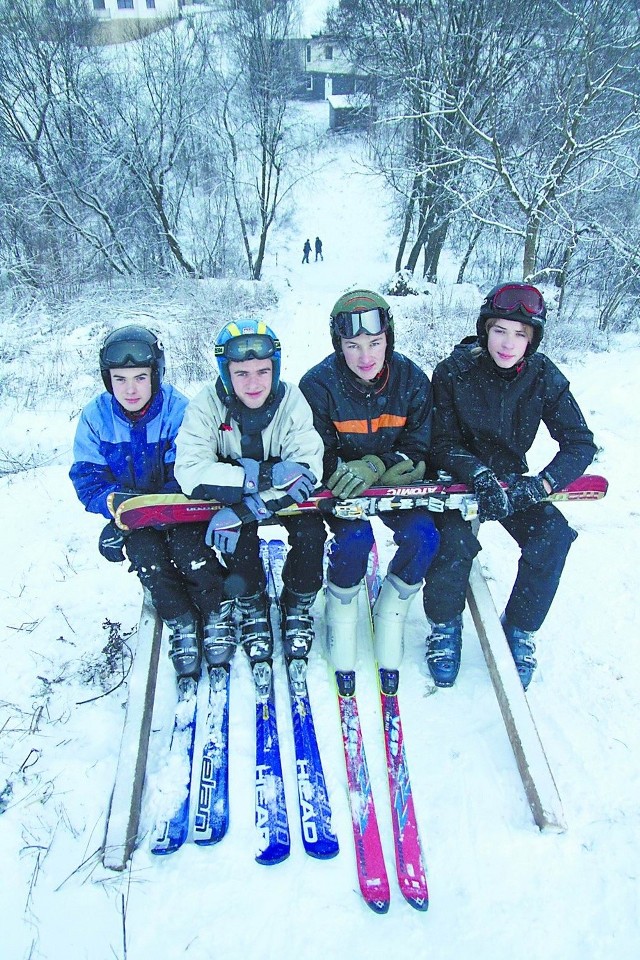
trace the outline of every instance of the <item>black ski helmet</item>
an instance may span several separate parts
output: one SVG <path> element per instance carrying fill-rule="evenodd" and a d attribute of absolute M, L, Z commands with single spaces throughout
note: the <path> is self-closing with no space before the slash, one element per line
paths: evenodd
<path fill-rule="evenodd" d="M 355 289 L 344 294 L 335 302 L 330 315 L 330 329 L 333 346 L 338 357 L 342 357 L 341 340 L 345 337 L 338 328 L 340 315 L 346 316 L 369 313 L 371 311 L 377 311 L 380 317 L 382 330 L 387 334 L 387 345 L 385 353 L 385 359 L 388 363 L 394 350 L 395 337 L 393 317 L 389 303 L 378 293 L 363 289 Z M 361 329 L 353 330 L 352 336 L 357 336 L 359 332 L 368 332 L 364 324 Z"/>
<path fill-rule="evenodd" d="M 136 325 L 129 325 L 112 332 L 105 339 L 99 355 L 101 374 L 106 390 L 113 395 L 110 373 L 111 369 L 146 367 L 151 367 L 151 379 L 152 395 L 156 394 L 160 388 L 165 373 L 165 359 L 163 346 L 156 335 L 144 327 Z"/>
<path fill-rule="evenodd" d="M 543 296 L 537 288 L 530 284 L 519 282 L 506 282 L 496 285 L 486 296 L 481 305 L 476 329 L 479 343 L 486 349 L 488 344 L 487 320 L 493 318 L 514 320 L 532 326 L 533 336 L 524 356 L 529 356 L 535 353 L 543 338 L 547 312 Z"/>

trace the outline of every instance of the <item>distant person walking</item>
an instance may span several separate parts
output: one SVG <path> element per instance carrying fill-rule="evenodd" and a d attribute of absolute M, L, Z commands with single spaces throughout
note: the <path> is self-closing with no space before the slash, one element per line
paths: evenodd
<path fill-rule="evenodd" d="M 315 241 L 315 261 L 317 262 L 319 257 L 322 262 L 323 261 L 322 246 L 322 242 L 320 238 L 316 236 Z"/>
<path fill-rule="evenodd" d="M 303 250 L 303 256 L 302 263 L 309 263 L 309 256 L 312 248 L 309 239 L 307 238 L 304 245 Z"/>

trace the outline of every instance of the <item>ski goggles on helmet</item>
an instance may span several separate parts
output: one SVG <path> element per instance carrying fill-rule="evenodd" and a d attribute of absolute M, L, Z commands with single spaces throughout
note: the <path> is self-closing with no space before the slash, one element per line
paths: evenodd
<path fill-rule="evenodd" d="M 130 341 L 124 340 L 114 342 L 103 348 L 102 355 L 103 365 L 110 369 L 130 367 L 152 367 L 156 363 L 157 357 L 153 350 L 151 345 L 142 341 Z"/>
<path fill-rule="evenodd" d="M 253 359 L 261 360 L 273 357 L 280 349 L 280 342 L 265 334 L 243 334 L 243 335 L 231 338 L 224 344 L 215 346 L 215 356 L 225 358 L 231 361 L 241 362 Z"/>
<path fill-rule="evenodd" d="M 382 308 L 375 308 L 370 310 L 361 312 L 339 312 L 333 318 L 334 328 L 341 338 L 347 339 L 356 337 L 361 334 L 375 335 L 386 331 L 389 326 L 389 320 L 388 311 Z"/>
<path fill-rule="evenodd" d="M 544 300 L 539 290 L 533 286 L 527 285 L 505 285 L 497 290 L 491 299 L 491 308 L 506 312 L 513 312 L 520 308 L 533 316 L 543 316 L 545 308 Z"/>

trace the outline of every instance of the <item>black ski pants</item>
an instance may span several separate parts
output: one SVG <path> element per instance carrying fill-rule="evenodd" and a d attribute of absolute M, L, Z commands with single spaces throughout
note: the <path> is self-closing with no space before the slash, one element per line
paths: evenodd
<path fill-rule="evenodd" d="M 283 582 L 291 591 L 302 594 L 316 593 L 322 587 L 324 547 L 327 532 L 320 514 L 306 515 L 293 517 L 278 517 L 278 522 L 284 526 L 288 533 L 289 549 L 283 570 Z M 259 523 L 249 523 L 242 526 L 238 543 L 233 553 L 222 555 L 228 570 L 224 587 L 224 598 L 232 598 L 252 596 L 264 590 L 266 584 L 264 570 L 260 557 Z"/>
<path fill-rule="evenodd" d="M 502 525 L 518 544 L 521 552 L 516 579 L 504 614 L 512 625 L 526 631 L 536 632 L 544 621 L 556 593 L 569 549 L 578 534 L 569 525 L 562 513 L 551 503 L 539 503 L 500 521 Z M 458 510 L 433 515 L 441 535 L 439 551 L 429 571 L 423 591 L 423 599 L 426 616 L 433 622 L 440 623 L 451 621 L 464 610 L 467 586 L 473 560 L 481 548 L 469 522 L 463 520 Z"/>
<path fill-rule="evenodd" d="M 143 585 L 149 590 L 158 614 L 164 621 L 178 617 L 190 612 L 201 616 L 205 621 L 211 613 L 219 609 L 222 594 L 225 571 L 214 551 L 205 545 L 206 523 L 177 525 L 165 530 L 147 528 L 134 531 L 127 536 L 125 549 L 130 562 L 130 571 L 135 571 Z"/>

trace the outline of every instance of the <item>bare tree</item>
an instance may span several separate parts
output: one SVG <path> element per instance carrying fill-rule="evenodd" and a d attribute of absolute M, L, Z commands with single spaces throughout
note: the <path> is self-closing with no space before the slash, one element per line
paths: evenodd
<path fill-rule="evenodd" d="M 69 253 L 66 244 L 70 231 L 79 242 L 108 262 L 114 272 L 127 275 L 133 267 L 106 200 L 95 191 L 95 157 L 86 150 L 85 128 L 78 108 L 90 95 L 95 54 L 87 46 L 91 26 L 85 5 L 77 0 L 62 4 L 18 0 L 0 4 L 0 144 L 14 189 L 12 193 L 14 207 L 5 208 L 4 223 L 10 228 L 24 215 L 23 228 L 13 233 L 14 245 L 11 249 L 20 273 L 37 284 L 43 279 L 36 262 L 39 253 L 46 253 L 47 267 L 63 269 Z M 30 237 L 25 223 L 33 226 Z"/>
<path fill-rule="evenodd" d="M 607 191 L 636 174 L 637 135 L 640 130 L 638 54 L 640 47 L 640 21 L 636 5 L 618 0 L 544 0 L 538 6 L 538 33 L 522 61 L 518 77 L 510 69 L 509 97 L 498 97 L 488 87 L 486 108 L 472 110 L 451 88 L 445 92 L 449 105 L 473 135 L 473 149 L 442 142 L 448 156 L 474 168 L 480 175 L 499 180 L 512 226 L 516 221 L 523 237 L 522 276 L 530 279 L 553 272 L 561 283 L 581 236 L 588 232 L 587 224 L 607 219 Z M 497 29 L 486 37 L 486 49 L 493 65 L 493 80 L 504 88 L 504 74 L 512 60 L 513 46 L 505 43 L 505 33 Z"/>
<path fill-rule="evenodd" d="M 287 160 L 297 148 L 288 119 L 289 101 L 296 78 L 297 65 L 291 41 L 298 11 L 293 0 L 273 0 L 266 4 L 260 0 L 232 0 L 229 6 L 226 40 L 228 59 L 221 67 L 219 77 L 222 90 L 219 118 L 226 149 L 226 167 L 250 276 L 260 280 L 269 232 L 279 205 L 291 184 L 286 180 Z"/>

